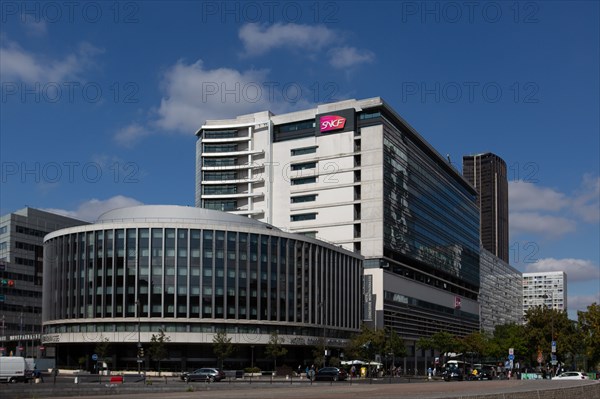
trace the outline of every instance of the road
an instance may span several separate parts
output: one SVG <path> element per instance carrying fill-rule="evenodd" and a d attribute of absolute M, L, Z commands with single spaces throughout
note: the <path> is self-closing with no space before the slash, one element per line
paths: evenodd
<path fill-rule="evenodd" d="M 113 399 L 117 396 L 126 395 L 126 399 L 196 399 L 200 398 L 213 399 L 277 399 L 281 398 L 340 399 L 354 398 L 385 399 L 397 398 L 408 399 L 430 399 L 457 398 L 467 396 L 482 398 L 487 395 L 499 395 L 507 399 L 549 397 L 557 399 L 571 399 L 575 397 L 582 399 L 600 399 L 600 381 L 515 380 L 447 382 L 410 382 L 390 383 L 380 380 L 370 384 L 367 380 L 360 383 L 336 383 L 322 382 L 310 384 L 306 382 L 289 384 L 283 381 L 273 384 L 267 381 L 249 383 L 245 382 L 228 383 L 224 382 L 208 384 L 200 383 L 186 384 L 182 382 L 172 382 L 165 385 L 157 382 L 150 386 L 131 384 L 116 385 L 114 386 L 88 383 L 84 384 L 41 384 L 33 385 L 17 384 L 0 386 L 0 396 L 8 398 L 23 398 L 32 397 L 61 399 L 74 398 Z"/>

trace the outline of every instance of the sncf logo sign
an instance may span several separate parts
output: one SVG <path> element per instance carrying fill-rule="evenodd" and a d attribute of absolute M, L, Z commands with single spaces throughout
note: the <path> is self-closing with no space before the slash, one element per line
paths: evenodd
<path fill-rule="evenodd" d="M 346 118 L 336 115 L 329 115 L 320 117 L 320 132 L 325 132 L 333 130 L 343 129 L 345 126 Z"/>

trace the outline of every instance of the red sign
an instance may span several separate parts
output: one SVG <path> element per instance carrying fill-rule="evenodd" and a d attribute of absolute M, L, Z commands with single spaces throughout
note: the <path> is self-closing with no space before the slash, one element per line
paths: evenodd
<path fill-rule="evenodd" d="M 320 117 L 320 132 L 325 132 L 333 130 L 343 129 L 345 126 L 346 118 L 336 115 L 329 115 Z"/>
<path fill-rule="evenodd" d="M 455 300 L 454 305 L 455 309 L 460 309 L 461 307 L 461 298 L 459 296 L 455 296 Z"/>

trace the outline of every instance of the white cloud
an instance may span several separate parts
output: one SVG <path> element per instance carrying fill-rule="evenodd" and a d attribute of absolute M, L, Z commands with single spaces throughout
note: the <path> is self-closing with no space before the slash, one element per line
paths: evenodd
<path fill-rule="evenodd" d="M 589 260 L 583 259 L 565 258 L 561 259 L 549 258 L 542 258 L 536 262 L 527 265 L 526 272 L 540 272 L 563 271 L 567 274 L 567 280 L 569 283 L 579 281 L 583 281 L 587 282 L 595 280 L 600 280 L 600 267 Z"/>
<path fill-rule="evenodd" d="M 78 206 L 76 210 L 52 209 L 43 209 L 46 211 L 55 213 L 91 222 L 95 222 L 100 215 L 110 210 L 120 208 L 131 206 L 141 205 L 142 203 L 136 199 L 120 195 L 118 195 L 104 200 L 92 199 L 84 202 Z"/>
<path fill-rule="evenodd" d="M 568 205 L 569 201 L 566 195 L 551 188 L 541 187 L 529 182 L 521 181 L 511 181 L 509 184 L 509 210 L 520 211 L 529 210 L 542 211 L 540 210 L 556 211 L 561 209 Z"/>
<path fill-rule="evenodd" d="M 21 20 L 25 28 L 28 35 L 33 36 L 44 36 L 47 32 L 47 24 L 45 20 L 41 18 L 37 18 L 33 15 L 29 14 L 25 14 L 21 16 Z"/>
<path fill-rule="evenodd" d="M 339 47 L 332 49 L 329 53 L 329 63 L 335 68 L 339 69 L 348 68 L 363 63 L 371 63 L 374 59 L 374 53 L 368 50 L 361 50 L 354 47 Z"/>
<path fill-rule="evenodd" d="M 81 73 L 88 68 L 94 65 L 93 58 L 104 50 L 99 49 L 88 43 L 81 43 L 78 48 L 77 52 L 69 54 L 61 58 L 55 58 L 45 57 L 35 54 L 24 49 L 17 43 L 8 40 L 4 40 L 0 48 L 0 66 L 2 82 L 17 81 L 24 81 L 30 83 L 36 83 L 57 82 L 72 79 L 81 80 Z"/>
<path fill-rule="evenodd" d="M 575 221 L 564 217 L 543 214 L 536 212 L 510 212 L 509 217 L 510 236 L 515 236 L 528 233 L 538 234 L 547 238 L 557 238 L 563 236 L 568 233 L 575 231 L 576 227 Z"/>
<path fill-rule="evenodd" d="M 239 38 L 243 43 L 246 55 L 255 56 L 261 55 L 274 49 L 283 47 L 292 48 L 317 52 L 336 41 L 338 34 L 324 26 L 320 25 L 314 26 L 290 23 L 288 24 L 276 23 L 270 26 L 263 25 L 255 23 L 248 23 L 241 27 L 238 34 Z"/>
<path fill-rule="evenodd" d="M 268 90 L 263 85 L 267 80 L 268 70 L 249 70 L 241 72 L 231 68 L 205 69 L 201 59 L 190 65 L 180 61 L 167 70 L 162 85 L 165 93 L 158 110 L 158 119 L 156 123 L 160 128 L 178 131 L 188 134 L 192 134 L 208 119 L 218 119 L 234 117 L 241 114 L 249 113 L 268 108 L 269 100 Z"/>
<path fill-rule="evenodd" d="M 126 147 L 130 147 L 141 138 L 151 134 L 149 130 L 143 126 L 137 123 L 133 123 L 118 130 L 114 137 L 114 138 L 119 145 Z"/>
<path fill-rule="evenodd" d="M 202 59 L 190 64 L 180 60 L 166 71 L 160 85 L 164 94 L 159 107 L 153 111 L 154 118 L 144 123 L 132 123 L 118 130 L 113 137 L 118 144 L 130 147 L 142 137 L 163 132 L 178 132 L 188 135 L 193 134 L 207 119 L 225 119 L 261 111 L 270 110 L 276 114 L 314 106 L 312 97 L 314 92 L 296 82 L 277 82 L 269 78 L 269 71 L 265 69 L 240 71 L 229 68 L 205 69 Z M 282 90 L 287 87 L 287 92 Z"/>
<path fill-rule="evenodd" d="M 582 184 L 579 190 L 578 189 L 573 200 L 573 212 L 584 221 L 590 223 L 598 223 L 600 220 L 600 176 L 584 175 Z"/>
<path fill-rule="evenodd" d="M 600 289 L 596 295 L 568 295 L 567 302 L 568 308 L 572 310 L 576 310 L 587 311 L 587 307 L 594 303 L 600 304 Z"/>
<path fill-rule="evenodd" d="M 545 187 L 522 181 L 514 181 L 509 183 L 509 201 L 510 219 L 509 223 L 511 236 L 529 233 L 539 234 L 547 238 L 557 238 L 576 230 L 578 222 L 591 223 L 598 223 L 600 219 L 600 177 L 587 174 L 583 176 L 581 186 L 570 195 L 551 188 Z"/>

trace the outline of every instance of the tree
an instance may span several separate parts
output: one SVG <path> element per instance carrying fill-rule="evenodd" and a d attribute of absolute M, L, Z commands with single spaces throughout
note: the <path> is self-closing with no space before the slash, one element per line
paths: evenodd
<path fill-rule="evenodd" d="M 166 347 L 166 343 L 170 342 L 170 338 L 165 334 L 164 330 L 159 329 L 159 335 L 152 334 L 150 344 L 148 349 L 148 353 L 151 359 L 158 363 L 158 371 L 160 376 L 161 371 L 160 366 L 163 359 L 167 358 L 168 354 L 168 351 Z"/>
<path fill-rule="evenodd" d="M 403 339 L 398 335 L 394 329 L 390 328 L 388 331 L 388 334 L 385 345 L 385 353 L 394 357 L 405 357 L 407 354 L 406 346 Z"/>
<path fill-rule="evenodd" d="M 375 330 L 363 325 L 360 334 L 353 337 L 348 343 L 345 349 L 346 357 L 350 359 L 369 360 L 374 360 L 377 354 L 382 356 L 391 355 L 398 357 L 406 356 L 406 348 L 403 339 L 398 336 L 394 330 L 379 329 Z"/>
<path fill-rule="evenodd" d="M 226 332 L 220 330 L 213 338 L 213 350 L 218 360 L 219 367 L 223 369 L 223 363 L 225 358 L 229 357 L 235 350 L 234 346 L 231 342 L 231 338 L 229 338 Z"/>
<path fill-rule="evenodd" d="M 493 336 L 490 340 L 487 355 L 495 359 L 494 361 L 504 360 L 507 356 L 510 348 L 514 349 L 515 358 L 530 359 L 534 352 L 537 354 L 536 348 L 529 348 L 527 329 L 525 326 L 513 323 L 508 323 L 506 324 L 496 326 L 494 332 Z"/>
<path fill-rule="evenodd" d="M 482 356 L 486 356 L 489 351 L 490 346 L 489 339 L 483 332 L 475 331 L 459 339 L 462 352 L 467 355 L 470 355 L 471 363 L 476 359 L 480 359 Z"/>
<path fill-rule="evenodd" d="M 566 311 L 554 309 L 550 309 L 543 306 L 537 306 L 528 309 L 525 315 L 528 346 L 530 352 L 530 359 L 532 363 L 536 363 L 538 350 L 543 353 L 546 362 L 549 360 L 551 352 L 551 341 L 557 342 L 556 349 L 556 354 L 559 361 L 563 363 L 573 361 L 575 356 L 579 351 L 577 342 L 580 338 L 573 322 L 569 319 Z"/>
<path fill-rule="evenodd" d="M 110 342 L 108 338 L 101 335 L 100 340 L 96 345 L 94 350 L 98 357 L 98 360 L 107 362 L 107 358 L 109 354 Z"/>
<path fill-rule="evenodd" d="M 277 365 L 276 367 L 277 358 L 283 356 L 287 354 L 287 349 L 282 346 L 284 342 L 284 338 L 280 338 L 277 332 L 275 331 L 271 333 L 269 341 L 265 349 L 265 353 L 267 357 L 274 359 L 274 371 L 276 371 Z"/>
<path fill-rule="evenodd" d="M 600 368 L 600 305 L 594 303 L 587 307 L 587 311 L 578 311 L 578 318 L 579 326 L 585 348 L 585 353 L 588 359 L 588 365 L 590 369 L 596 369 Z"/>

